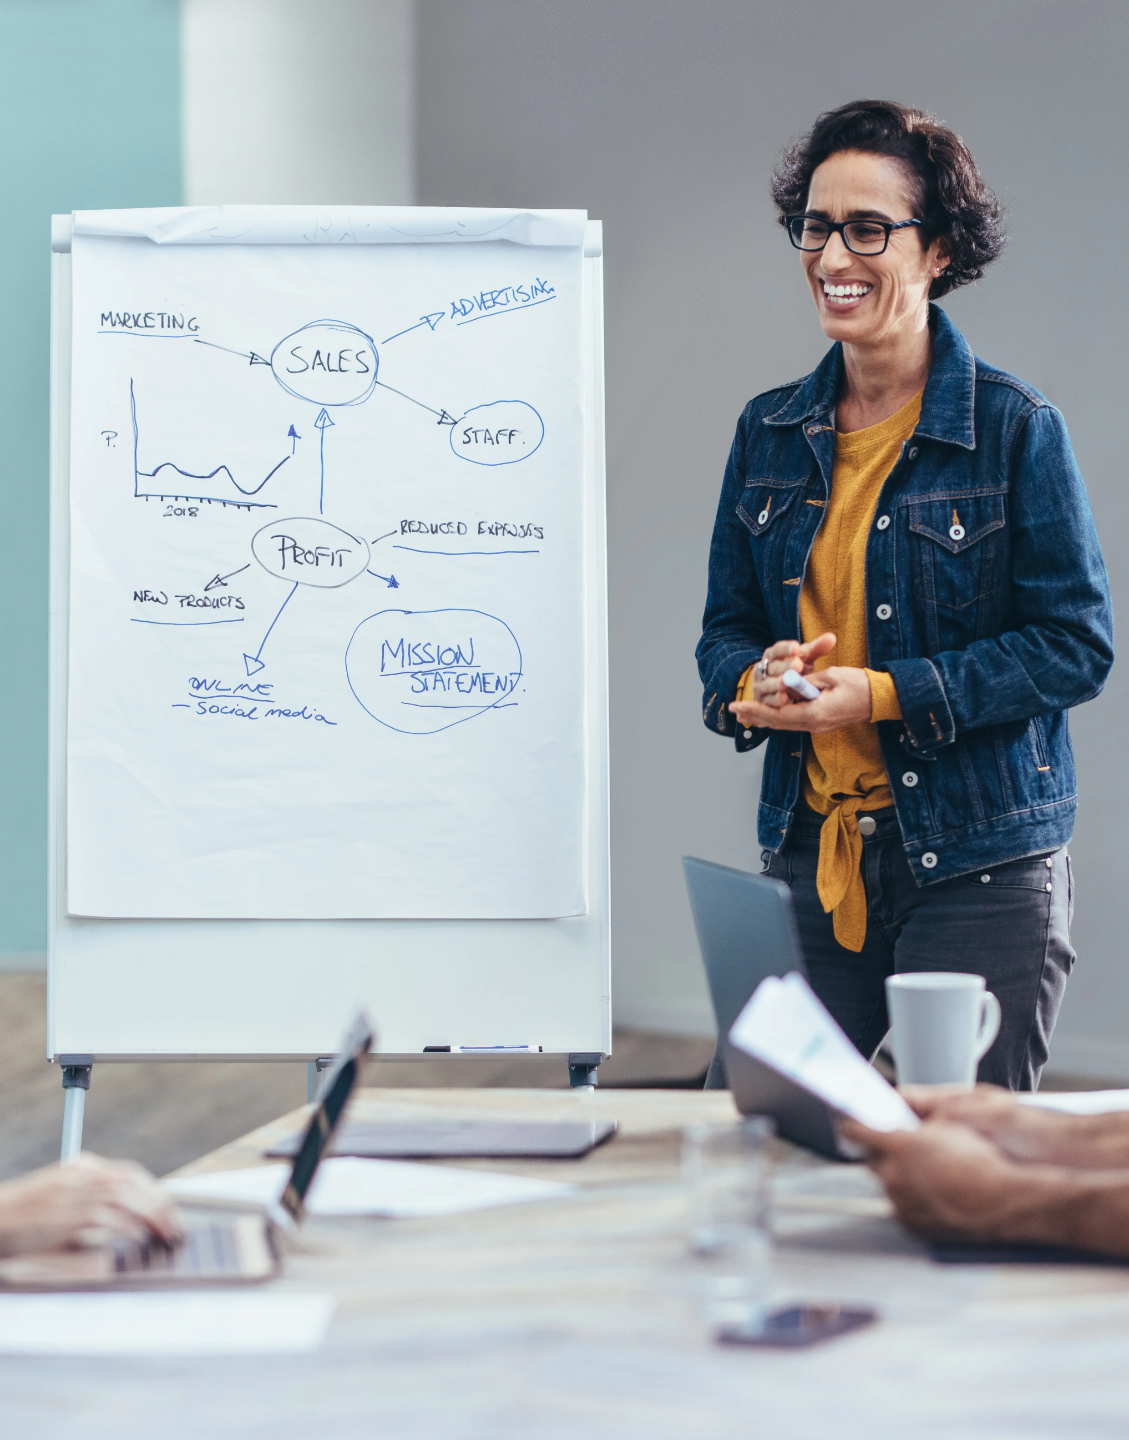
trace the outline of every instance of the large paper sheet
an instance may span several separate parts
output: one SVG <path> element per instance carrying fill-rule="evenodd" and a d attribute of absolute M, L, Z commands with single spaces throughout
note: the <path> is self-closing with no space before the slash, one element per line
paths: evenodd
<path fill-rule="evenodd" d="M 67 894 L 70 914 L 121 917 L 254 918 L 549 918 L 584 913 L 582 249 L 541 244 L 181 244 L 81 233 L 74 238 Z M 561 233 L 580 235 L 571 212 Z"/>
<path fill-rule="evenodd" d="M 322 1162 L 308 1195 L 308 1213 L 319 1215 L 378 1215 L 398 1218 L 443 1216 L 484 1208 L 565 1197 L 575 1189 L 574 1185 L 505 1174 L 410 1162 L 338 1156 Z M 210 1199 L 267 1205 L 279 1199 L 292 1171 L 290 1164 L 273 1164 L 239 1170 L 214 1172 L 166 1180 L 165 1186 L 172 1194 L 186 1200 Z"/>
<path fill-rule="evenodd" d="M 321 1346 L 335 1310 L 335 1300 L 328 1295 L 269 1292 L 241 1293 L 230 1288 L 176 1293 L 58 1294 L 0 1296 L 0 1355 L 147 1356 L 290 1354 L 313 1352 Z"/>
<path fill-rule="evenodd" d="M 1030 1094 L 1019 1094 L 1014 1097 L 1019 1103 L 1075 1115 L 1091 1115 L 1115 1113 L 1129 1110 L 1129 1089 L 1076 1092 L 1055 1092 L 1041 1091 Z"/>

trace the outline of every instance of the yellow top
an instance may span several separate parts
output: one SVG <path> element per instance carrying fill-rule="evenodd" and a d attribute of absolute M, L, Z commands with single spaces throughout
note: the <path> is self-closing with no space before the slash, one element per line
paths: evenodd
<path fill-rule="evenodd" d="M 874 721 L 900 718 L 901 712 L 892 676 L 867 669 L 865 552 L 880 490 L 919 420 L 922 396 L 920 392 L 889 419 L 859 431 L 836 435 L 832 489 L 823 520 L 813 544 L 799 604 L 801 638 L 806 644 L 827 630 L 836 633 L 836 648 L 816 661 L 816 671 L 832 665 L 866 668 L 872 696 L 871 720 L 810 737 L 803 796 L 810 808 L 827 817 L 821 832 L 817 887 L 824 910 L 832 913 L 837 942 L 853 952 L 861 951 L 866 935 L 866 893 L 860 869 L 863 845 L 854 816 L 860 810 L 873 810 L 893 804 Z M 745 672 L 737 698 L 751 691 L 751 672 Z"/>

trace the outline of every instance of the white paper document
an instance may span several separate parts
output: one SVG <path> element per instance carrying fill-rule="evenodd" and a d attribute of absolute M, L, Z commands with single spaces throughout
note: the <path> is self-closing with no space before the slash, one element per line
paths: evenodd
<path fill-rule="evenodd" d="M 405 211 L 400 243 L 388 243 L 397 212 L 383 208 L 377 244 L 333 230 L 324 243 L 239 243 L 239 214 L 217 244 L 207 211 L 140 212 L 137 238 L 101 233 L 90 213 L 80 216 L 73 247 L 66 907 L 71 915 L 131 918 L 557 918 L 585 913 L 585 433 L 583 393 L 582 212 Z M 319 213 L 292 208 L 259 239 L 294 239 Z"/>
<path fill-rule="evenodd" d="M 917 1128 L 920 1121 L 899 1094 L 857 1051 L 813 993 L 805 979 L 795 971 L 781 978 L 770 975 L 759 985 L 731 1029 L 729 1039 L 735 1045 L 817 1096 L 833 1109 L 879 1131 Z"/>
<path fill-rule="evenodd" d="M 0 1354 L 99 1356 L 236 1355 L 309 1352 L 320 1348 L 335 1310 L 335 1299 L 325 1295 L 225 1289 L 192 1292 L 12 1295 L 0 1296 Z"/>
<path fill-rule="evenodd" d="M 1020 1103 L 1077 1115 L 1088 1115 L 1110 1113 L 1129 1110 L 1129 1089 L 1070 1092 L 1038 1092 L 1031 1094 L 1020 1094 L 1015 1097 Z"/>
<path fill-rule="evenodd" d="M 574 1185 L 495 1173 L 390 1160 L 338 1157 L 322 1162 L 306 1201 L 309 1213 L 322 1216 L 371 1215 L 401 1218 L 444 1216 L 477 1209 L 563 1197 L 575 1189 Z M 173 1195 L 184 1200 L 213 1199 L 267 1205 L 278 1199 L 292 1169 L 289 1164 L 274 1164 L 246 1169 L 176 1178 L 163 1182 Z"/>

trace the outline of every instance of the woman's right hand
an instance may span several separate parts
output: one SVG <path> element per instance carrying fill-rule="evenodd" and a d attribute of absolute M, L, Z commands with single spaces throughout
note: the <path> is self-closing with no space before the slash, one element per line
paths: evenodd
<path fill-rule="evenodd" d="M 85 1153 L 70 1163 L 51 1165 L 0 1185 L 0 1255 L 89 1247 L 121 1239 L 142 1241 L 154 1234 L 169 1244 L 180 1238 L 181 1230 L 172 1201 L 148 1172 L 132 1162 L 114 1161 Z"/>
<path fill-rule="evenodd" d="M 780 677 L 790 668 L 805 676 L 810 675 L 815 669 L 815 660 L 833 650 L 836 644 L 836 636 L 828 631 L 810 642 L 803 644 L 794 640 L 778 641 L 764 651 L 760 664 L 764 667 L 764 673 L 756 666 L 753 675 L 753 698 L 756 702 L 774 708 L 807 703 L 794 698 L 783 685 Z"/>

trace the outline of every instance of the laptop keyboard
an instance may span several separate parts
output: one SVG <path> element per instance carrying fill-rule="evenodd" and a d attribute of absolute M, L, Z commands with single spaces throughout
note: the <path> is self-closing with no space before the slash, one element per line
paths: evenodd
<path fill-rule="evenodd" d="M 239 1242 L 235 1226 L 230 1221 L 191 1222 L 187 1227 L 184 1241 L 176 1247 L 171 1247 L 156 1239 L 140 1242 L 120 1242 L 115 1245 L 114 1267 L 116 1273 L 134 1273 L 138 1271 L 152 1271 L 194 1275 L 203 1274 L 231 1275 L 239 1273 Z"/>

